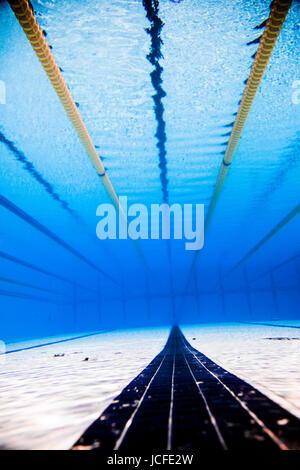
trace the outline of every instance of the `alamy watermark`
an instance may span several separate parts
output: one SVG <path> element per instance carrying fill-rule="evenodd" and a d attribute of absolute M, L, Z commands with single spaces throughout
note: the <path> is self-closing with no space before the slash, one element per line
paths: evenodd
<path fill-rule="evenodd" d="M 149 209 L 145 204 L 133 204 L 128 206 L 127 196 L 120 196 L 119 200 L 124 214 L 128 223 L 128 231 L 121 214 L 117 215 L 115 207 L 111 204 L 100 204 L 97 209 L 96 215 L 101 218 L 97 224 L 96 231 L 97 237 L 102 240 L 109 239 L 123 239 L 132 238 L 133 240 L 144 239 L 150 239 L 154 240 L 163 239 L 167 239 L 186 240 L 185 247 L 186 250 L 200 250 L 204 244 L 204 204 L 174 204 L 170 206 L 166 203 L 160 204 L 151 204 Z"/>
<path fill-rule="evenodd" d="M 0 104 L 6 104 L 6 86 L 4 81 L 0 80 Z"/>

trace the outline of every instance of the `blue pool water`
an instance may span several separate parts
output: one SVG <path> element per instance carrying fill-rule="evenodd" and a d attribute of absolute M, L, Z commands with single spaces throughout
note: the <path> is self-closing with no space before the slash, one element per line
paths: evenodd
<path fill-rule="evenodd" d="M 227 274 L 237 262 L 299 204 L 299 118 L 300 3 L 295 0 L 286 19 L 244 130 L 188 288 L 186 284 L 194 253 L 185 249 L 184 240 L 139 240 L 139 246 L 153 275 L 149 276 L 131 240 L 99 240 L 96 236 L 97 206 L 110 200 L 8 3 L 0 1 L 0 79 L 7 93 L 0 105 L 1 198 L 0 211 L 0 280 L 1 338 L 5 342 L 106 329 L 168 325 L 176 321 L 182 324 L 241 321 L 298 320 L 300 302 L 299 215 L 295 217 L 231 275 Z M 254 28 L 268 17 L 270 1 L 214 0 L 150 1 L 134 0 L 59 0 L 32 1 L 34 10 L 91 136 L 118 196 L 127 196 L 129 204 L 204 204 L 207 211 L 234 120 L 258 44 L 246 45 L 262 33 Z"/>

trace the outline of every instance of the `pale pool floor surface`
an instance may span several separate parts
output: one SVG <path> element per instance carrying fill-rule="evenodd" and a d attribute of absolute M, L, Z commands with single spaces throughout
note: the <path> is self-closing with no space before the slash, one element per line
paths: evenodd
<path fill-rule="evenodd" d="M 141 330 L 112 331 L 37 348 L 27 349 L 2 356 L 0 383 L 0 447 L 14 449 L 69 449 L 87 428 L 107 407 L 126 385 L 134 379 L 164 347 L 169 333 L 169 328 Z M 296 416 L 300 418 L 300 381 L 299 366 L 300 330 L 291 327 L 300 326 L 300 322 L 279 322 L 287 326 L 236 324 L 185 326 L 182 331 L 192 346 L 229 371 L 243 379 Z M 50 343 L 64 338 L 50 338 L 37 341 L 8 346 L 9 350 L 25 348 L 41 343 Z M 296 338 L 279 340 L 269 338 Z"/>

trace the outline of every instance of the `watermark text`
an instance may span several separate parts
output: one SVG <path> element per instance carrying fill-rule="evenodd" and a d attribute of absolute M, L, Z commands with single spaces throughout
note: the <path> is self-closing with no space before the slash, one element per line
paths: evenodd
<path fill-rule="evenodd" d="M 201 250 L 204 244 L 204 204 L 174 204 L 170 206 L 166 203 L 160 204 L 152 204 L 149 208 L 143 204 L 133 204 L 128 206 L 127 196 L 120 196 L 119 200 L 122 210 L 118 216 L 115 207 L 111 204 L 100 204 L 96 211 L 96 215 L 101 218 L 97 224 L 96 231 L 97 237 L 102 240 L 109 239 L 127 239 L 128 237 L 134 240 L 143 239 L 149 239 L 156 240 L 160 239 L 167 240 L 171 239 L 182 240 L 186 240 L 185 247 L 186 250 Z M 127 220 L 128 225 L 123 221 Z"/>

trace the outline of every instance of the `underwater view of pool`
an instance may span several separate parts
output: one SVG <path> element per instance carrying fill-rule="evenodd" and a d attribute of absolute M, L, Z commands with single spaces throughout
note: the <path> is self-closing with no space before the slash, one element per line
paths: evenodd
<path fill-rule="evenodd" d="M 269 427 L 268 436 L 279 447 L 297 448 L 279 427 L 300 418 L 300 377 L 299 373 L 300 243 L 300 130 L 300 3 L 296 0 L 246 0 L 0 0 L 0 150 L 1 154 L 0 227 L 0 449 L 42 449 L 97 448 L 130 449 L 143 428 L 151 428 L 145 403 L 159 390 L 169 390 L 170 411 L 157 413 L 157 427 L 167 429 L 163 449 L 194 449 L 194 441 L 182 442 L 182 436 L 195 436 L 195 424 L 176 431 L 187 411 L 180 394 L 191 393 L 190 403 L 198 410 L 194 381 L 202 398 L 220 445 L 224 450 L 237 442 L 230 419 L 217 420 L 223 409 L 214 408 L 221 385 L 229 401 L 234 397 L 259 428 Z M 273 408 L 266 400 L 274 402 L 274 424 L 243 398 L 252 394 L 262 403 L 260 409 Z M 118 394 L 122 410 L 137 407 L 130 418 L 112 418 L 110 404 Z M 258 432 L 244 428 L 243 437 L 263 442 Z M 97 419 L 105 421 L 115 420 L 110 431 L 99 426 Z M 207 372 L 216 388 L 206 389 Z M 210 436 L 204 425 L 201 440 Z M 225 382 L 229 373 L 238 381 Z M 97 430 L 87 428 L 95 420 Z"/>

